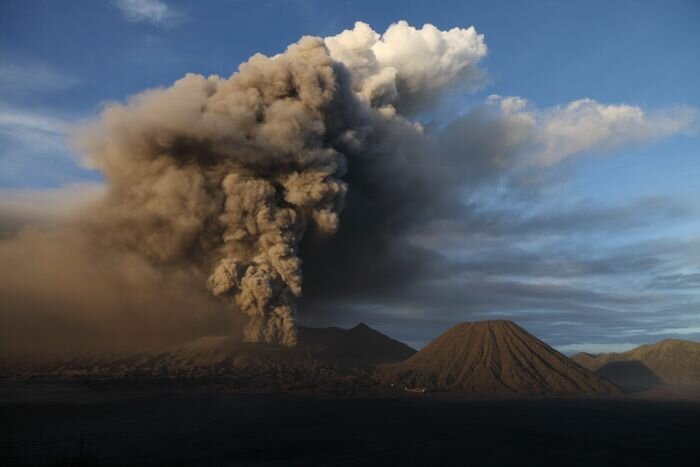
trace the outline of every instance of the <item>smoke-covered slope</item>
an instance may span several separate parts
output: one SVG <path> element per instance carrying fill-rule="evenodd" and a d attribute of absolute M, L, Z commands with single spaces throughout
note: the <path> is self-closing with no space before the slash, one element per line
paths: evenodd
<path fill-rule="evenodd" d="M 622 353 L 606 353 L 595 355 L 580 353 L 573 356 L 573 360 L 590 369 L 596 371 L 608 363 L 618 361 L 640 361 L 667 383 L 674 384 L 685 384 L 700 383 L 700 343 L 689 341 L 673 339 L 668 339 L 652 344 L 644 345 Z"/>
<path fill-rule="evenodd" d="M 414 354 L 415 350 L 364 325 L 361 324 L 349 330 L 337 328 L 299 328 L 299 343 L 293 347 L 244 342 L 237 337 L 219 336 L 202 337 L 186 344 L 159 351 L 119 352 L 76 351 L 60 353 L 46 353 L 12 361 L 5 361 L 1 370 L 6 376 L 27 377 L 100 377 L 105 378 L 174 376 L 181 377 L 228 376 L 252 379 L 262 384 L 261 377 L 289 385 L 312 385 L 328 379 L 360 373 L 376 364 L 400 361 Z"/>
<path fill-rule="evenodd" d="M 485 321 L 458 324 L 441 335 L 412 357 L 398 364 L 387 366 L 385 370 L 388 378 L 399 381 L 409 387 L 480 393 L 527 394 L 614 394 L 618 392 L 615 386 L 564 356 L 510 321 Z"/>

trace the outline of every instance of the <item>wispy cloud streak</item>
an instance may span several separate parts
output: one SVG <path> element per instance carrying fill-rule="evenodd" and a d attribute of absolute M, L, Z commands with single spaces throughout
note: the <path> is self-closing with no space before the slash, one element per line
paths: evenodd
<path fill-rule="evenodd" d="M 184 15 L 181 11 L 177 10 L 160 0 L 113 0 L 116 5 L 130 21 L 143 22 L 149 22 L 155 25 L 167 25 L 175 23 L 183 19 Z"/>

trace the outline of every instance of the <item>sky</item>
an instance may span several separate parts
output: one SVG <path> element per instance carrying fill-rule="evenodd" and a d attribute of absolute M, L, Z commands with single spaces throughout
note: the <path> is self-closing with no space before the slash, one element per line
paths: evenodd
<path fill-rule="evenodd" d="M 401 19 L 418 28 L 427 22 L 442 30 L 475 26 L 489 50 L 478 64 L 484 75 L 479 84 L 444 96 L 439 105 L 414 118 L 445 139 L 470 133 L 469 119 L 482 110 L 511 126 L 491 144 L 464 145 L 465 154 L 484 153 L 472 159 L 493 158 L 499 143 L 503 156 L 531 163 L 508 165 L 496 174 L 475 164 L 465 171 L 459 209 L 401 233 L 404 255 L 431 259 L 415 261 L 416 273 L 398 281 L 390 271 L 376 277 L 379 286 L 319 289 L 311 258 L 305 271 L 307 292 L 299 305 L 299 319 L 304 324 L 351 326 L 361 321 L 419 348 L 455 322 L 511 318 L 560 351 L 616 351 L 667 338 L 700 340 L 700 213 L 696 201 L 700 192 L 700 51 L 700 4 L 694 1 L 440 1 L 206 0 L 195 2 L 169 0 L 9 1 L 0 4 L 0 213 L 3 235 L 59 215 L 61 207 L 101 190 L 102 174 L 87 166 L 66 135 L 77 126 L 96 118 L 107 103 L 122 102 L 145 89 L 167 86 L 187 73 L 228 77 L 254 53 L 277 54 L 304 35 L 333 36 L 361 21 L 380 33 Z M 519 130 L 527 133 L 525 140 L 506 144 Z"/>

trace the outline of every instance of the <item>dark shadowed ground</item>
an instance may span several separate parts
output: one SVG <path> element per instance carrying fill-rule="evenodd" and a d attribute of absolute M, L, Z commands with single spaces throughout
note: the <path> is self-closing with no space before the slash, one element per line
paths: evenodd
<path fill-rule="evenodd" d="M 330 465 L 419 465 L 510 466 L 519 465 L 556 466 L 623 465 L 695 466 L 700 458 L 700 403 L 681 396 L 672 401 L 649 398 L 484 400 L 451 398 L 434 394 L 387 394 L 380 397 L 346 398 L 298 393 L 244 393 L 228 390 L 222 382 L 152 381 L 91 382 L 24 382 L 0 381 L 0 465 Z"/>

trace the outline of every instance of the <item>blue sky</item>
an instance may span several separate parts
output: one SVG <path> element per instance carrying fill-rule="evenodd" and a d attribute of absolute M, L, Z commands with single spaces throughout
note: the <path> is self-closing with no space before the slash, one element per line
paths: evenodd
<path fill-rule="evenodd" d="M 621 143 L 583 149 L 581 153 L 540 170 L 541 185 L 535 198 L 500 198 L 491 186 L 471 195 L 483 201 L 482 210 L 513 212 L 532 220 L 532 231 L 503 234 L 479 232 L 478 239 L 450 232 L 450 238 L 415 240 L 466 267 L 472 285 L 483 281 L 494 286 L 493 293 L 461 306 L 459 300 L 430 309 L 421 298 L 396 300 L 369 296 L 338 303 L 339 312 L 316 318 L 317 323 L 350 325 L 361 319 L 417 346 L 454 321 L 504 317 L 516 319 L 544 339 L 566 351 L 618 349 L 667 337 L 700 338 L 700 210 L 696 209 L 700 186 L 700 143 L 696 110 L 700 108 L 700 27 L 700 3 L 693 1 L 465 1 L 413 2 L 409 1 L 221 0 L 190 2 L 170 0 L 88 1 L 9 0 L 0 4 L 0 191 L 4 197 L 42 203 L 41 191 L 100 182 L 100 174 L 83 167 L 63 135 L 71 126 L 95 117 L 106 102 L 122 101 L 146 88 L 168 85 L 188 72 L 228 76 L 253 53 L 276 54 L 303 35 L 332 36 L 362 20 L 380 32 L 399 19 L 418 27 L 428 22 L 442 30 L 473 25 L 484 37 L 490 52 L 481 64 L 488 73 L 488 83 L 478 91 L 450 97 L 436 113 L 424 118 L 440 120 L 445 115 L 466 115 L 492 95 L 525 97 L 533 115 L 545 122 L 552 109 L 585 98 L 607 105 L 627 104 L 675 121 L 687 114 L 681 129 L 646 138 L 627 137 Z M 565 278 L 535 267 L 550 263 L 552 268 L 572 266 Z M 588 214 L 593 221 L 585 224 L 564 215 L 576 213 Z M 544 287 L 559 287 L 556 298 L 540 296 Z M 512 254 L 494 266 L 485 263 L 507 250 Z M 435 284 L 424 284 L 425 297 L 430 297 Z M 651 118 L 649 126 L 660 125 L 662 118 Z M 516 284 L 505 293 L 498 287 Z M 516 298 L 506 303 L 501 298 L 512 295 Z M 557 215 L 557 227 L 548 227 Z"/>

